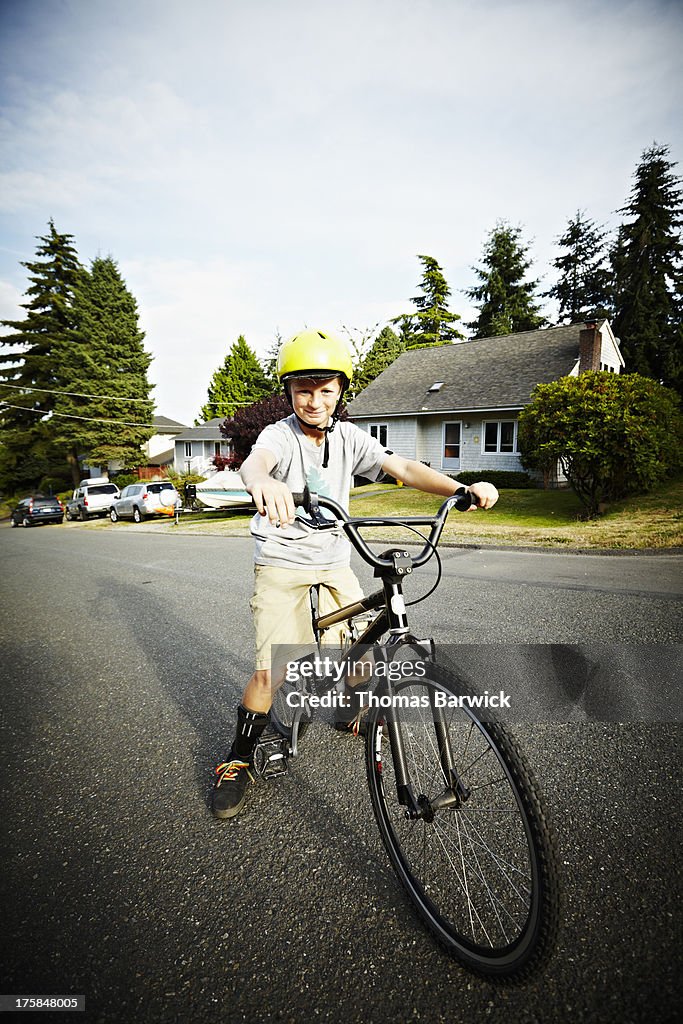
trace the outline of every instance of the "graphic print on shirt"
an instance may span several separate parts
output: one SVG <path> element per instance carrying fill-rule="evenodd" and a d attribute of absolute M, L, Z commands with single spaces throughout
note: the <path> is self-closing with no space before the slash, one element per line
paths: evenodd
<path fill-rule="evenodd" d="M 321 474 L 316 466 L 309 466 L 306 471 L 306 485 L 310 493 L 314 493 L 320 496 L 331 497 L 326 483 Z M 319 509 L 322 516 L 327 519 L 334 519 L 333 515 L 329 510 L 323 509 Z M 300 506 L 301 510 L 301 514 L 306 515 L 304 509 Z"/>

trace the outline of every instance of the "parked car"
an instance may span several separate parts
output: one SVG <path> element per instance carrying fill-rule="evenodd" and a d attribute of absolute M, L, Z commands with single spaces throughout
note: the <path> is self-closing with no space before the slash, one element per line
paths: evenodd
<path fill-rule="evenodd" d="M 79 519 L 85 521 L 94 516 L 104 517 L 108 515 L 113 499 L 119 496 L 119 489 L 116 485 L 105 478 L 92 478 L 81 481 L 78 488 L 74 490 L 72 498 L 67 502 L 65 512 L 67 520 Z"/>
<path fill-rule="evenodd" d="M 114 523 L 123 518 L 130 518 L 139 524 L 146 515 L 163 514 L 172 514 L 176 506 L 181 503 L 179 495 L 171 481 L 162 481 L 158 482 L 138 482 L 124 487 L 119 496 L 110 506 L 110 519 Z"/>
<path fill-rule="evenodd" d="M 56 497 L 44 497 L 39 494 L 22 499 L 11 513 L 10 521 L 12 527 L 22 526 L 26 527 L 48 523 L 62 523 L 64 516 L 64 507 Z"/>

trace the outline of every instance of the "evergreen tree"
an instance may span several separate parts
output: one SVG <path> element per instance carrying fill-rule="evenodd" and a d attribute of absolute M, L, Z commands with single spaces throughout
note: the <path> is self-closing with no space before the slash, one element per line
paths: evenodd
<path fill-rule="evenodd" d="M 466 294 L 478 303 L 480 312 L 476 320 L 466 325 L 474 331 L 473 337 L 477 338 L 508 334 L 540 328 L 547 322 L 541 314 L 535 298 L 538 281 L 524 281 L 525 276 L 533 262 L 526 257 L 530 248 L 521 243 L 521 228 L 515 228 L 504 222 L 499 222 L 490 233 L 483 252 L 483 269 L 473 268 L 482 284 L 467 290 Z"/>
<path fill-rule="evenodd" d="M 423 274 L 419 287 L 422 294 L 411 299 L 417 309 L 416 313 L 403 314 L 395 318 L 390 322 L 400 325 L 402 337 L 407 348 L 435 346 L 447 344 L 464 339 L 464 335 L 454 326 L 461 317 L 448 309 L 448 300 L 451 292 L 439 264 L 433 257 L 425 255 L 417 255 L 423 266 Z"/>
<path fill-rule="evenodd" d="M 274 394 L 278 393 L 280 389 L 280 383 L 277 376 L 277 364 L 278 354 L 283 341 L 280 331 L 276 329 L 275 339 L 262 362 L 262 366 L 269 390 L 269 393 Z"/>
<path fill-rule="evenodd" d="M 565 233 L 557 239 L 557 244 L 567 251 L 551 263 L 560 272 L 559 280 L 543 295 L 557 300 L 559 304 L 558 323 L 570 323 L 607 316 L 609 312 L 611 285 L 611 275 L 605 263 L 606 258 L 605 243 L 606 233 L 579 210 L 574 218 L 569 219 Z"/>
<path fill-rule="evenodd" d="M 27 316 L 22 321 L 2 321 L 13 332 L 0 337 L 0 343 L 12 350 L 0 355 L 0 383 L 5 386 L 0 387 L 0 426 L 2 442 L 0 449 L 0 481 L 3 487 L 18 490 L 36 486 L 54 462 L 53 423 L 50 417 L 59 397 L 52 392 L 59 390 L 63 381 L 60 369 L 73 325 L 71 302 L 80 267 L 72 236 L 58 232 L 50 219 L 48 235 L 39 237 L 35 260 L 21 263 L 29 272 L 28 301 L 22 304 Z"/>
<path fill-rule="evenodd" d="M 681 315 L 683 300 L 681 225 L 681 179 L 672 172 L 676 164 L 668 159 L 668 146 L 654 144 L 643 154 L 634 174 L 635 183 L 628 202 L 619 212 L 630 218 L 621 225 L 612 257 L 615 308 L 614 329 L 619 338 L 627 369 L 657 379 L 683 393 L 683 332 Z"/>
<path fill-rule="evenodd" d="M 204 422 L 216 417 L 232 417 L 239 408 L 251 405 L 271 393 L 269 382 L 256 356 L 241 334 L 229 351 L 221 367 L 214 372 L 208 391 L 207 401 L 199 412 L 200 420 Z"/>
<path fill-rule="evenodd" d="M 151 360 L 143 345 L 144 333 L 139 330 L 137 304 L 122 278 L 117 265 L 111 257 L 95 259 L 89 272 L 81 270 L 73 299 L 74 325 L 59 368 L 60 382 L 65 393 L 57 397 L 54 413 L 54 439 L 65 452 L 76 484 L 81 474 L 79 458 L 85 456 L 90 464 L 117 462 L 128 468 L 136 467 L 141 461 L 141 445 L 154 433 L 151 426 L 153 410 L 147 373 Z"/>
<path fill-rule="evenodd" d="M 364 388 L 390 365 L 405 349 L 405 343 L 389 326 L 385 326 L 375 339 L 355 374 L 349 398 L 359 394 Z"/>

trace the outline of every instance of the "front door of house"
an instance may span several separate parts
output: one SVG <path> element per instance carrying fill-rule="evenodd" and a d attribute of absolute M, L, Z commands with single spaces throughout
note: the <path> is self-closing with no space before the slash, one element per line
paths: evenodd
<path fill-rule="evenodd" d="M 462 423 L 457 421 L 443 423 L 442 446 L 442 468 L 445 470 L 458 470 L 460 467 L 460 458 Z"/>

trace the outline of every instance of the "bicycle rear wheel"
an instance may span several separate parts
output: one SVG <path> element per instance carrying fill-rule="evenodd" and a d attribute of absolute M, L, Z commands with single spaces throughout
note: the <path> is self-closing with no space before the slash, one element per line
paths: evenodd
<path fill-rule="evenodd" d="M 401 882 L 423 921 L 449 954 L 474 972 L 500 978 L 525 976 L 538 968 L 553 951 L 560 908 L 554 844 L 533 776 L 514 740 L 501 724 L 480 721 L 470 708 L 447 707 L 434 712 L 436 702 L 466 693 L 447 673 L 431 665 L 428 677 L 407 680 L 394 686 L 396 696 L 415 698 L 424 705 L 391 712 L 401 724 L 408 780 L 424 816 L 411 820 L 398 800 L 395 771 L 384 710 L 371 710 L 366 741 L 366 766 L 372 805 L 386 850 Z M 455 773 L 444 770 L 444 745 L 450 750 Z M 442 722 L 441 740 L 437 735 L 434 715 Z"/>

